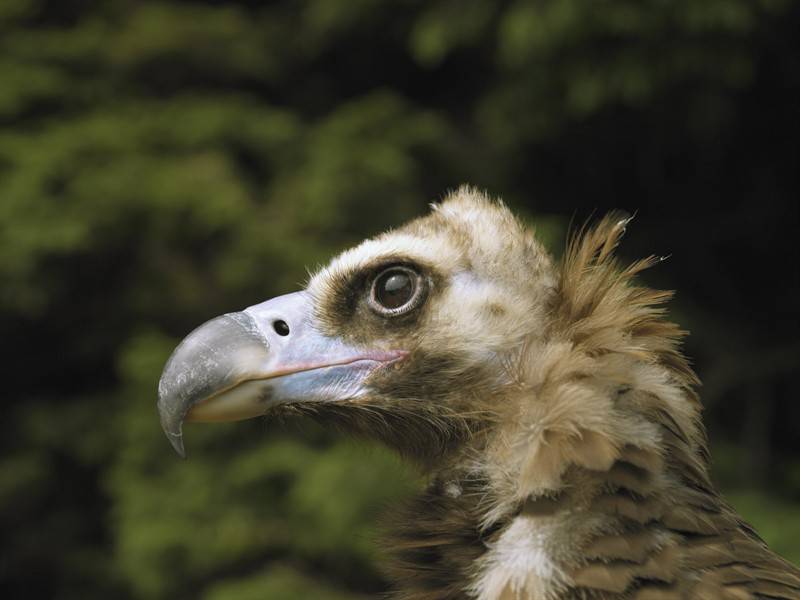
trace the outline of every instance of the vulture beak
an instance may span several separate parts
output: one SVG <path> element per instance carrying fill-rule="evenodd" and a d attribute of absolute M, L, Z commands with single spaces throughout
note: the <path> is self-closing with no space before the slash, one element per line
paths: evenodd
<path fill-rule="evenodd" d="M 332 402 L 357 398 L 365 393 L 367 377 L 378 368 L 404 357 L 407 352 L 367 350 L 349 345 L 337 338 L 325 336 L 314 327 L 312 300 L 305 291 L 279 297 L 246 309 L 212 319 L 191 332 L 178 346 L 167 361 L 159 383 L 158 406 L 162 427 L 179 456 L 185 457 L 182 430 L 183 421 L 234 421 L 260 416 L 274 406 L 295 402 Z"/>

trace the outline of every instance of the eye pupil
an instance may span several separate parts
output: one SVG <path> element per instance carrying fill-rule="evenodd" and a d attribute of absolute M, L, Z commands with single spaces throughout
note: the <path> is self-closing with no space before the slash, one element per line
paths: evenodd
<path fill-rule="evenodd" d="M 374 291 L 375 297 L 375 301 L 382 307 L 386 309 L 397 309 L 407 304 L 414 296 L 416 285 L 415 280 L 407 270 L 393 269 L 387 271 L 380 276 L 376 282 Z"/>
<path fill-rule="evenodd" d="M 410 287 L 410 278 L 404 273 L 402 274 L 397 274 L 393 275 L 386 280 L 384 287 L 385 291 L 390 294 L 395 294 L 402 293 L 403 290 Z"/>

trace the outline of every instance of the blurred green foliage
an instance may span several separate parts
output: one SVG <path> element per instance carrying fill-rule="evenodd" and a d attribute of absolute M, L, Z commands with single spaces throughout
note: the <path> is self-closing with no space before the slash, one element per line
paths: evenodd
<path fill-rule="evenodd" d="M 364 237 L 417 215 L 443 191 L 467 180 L 503 194 L 555 244 L 574 212 L 571 174 L 545 175 L 546 158 L 568 148 L 600 183 L 584 207 L 617 203 L 602 182 L 647 181 L 660 158 L 627 145 L 621 155 L 608 151 L 608 139 L 664 146 L 665 131 L 679 131 L 682 143 L 669 151 L 708 165 L 729 143 L 747 153 L 747 141 L 726 136 L 763 79 L 767 63 L 779 82 L 793 66 L 785 24 L 797 19 L 797 5 L 789 0 L 481 1 L 218 2 L 130 0 L 3 0 L 0 10 L 0 330 L 6 344 L 0 473 L 1 589 L 5 598 L 202 598 L 214 600 L 261 598 L 359 598 L 385 590 L 373 538 L 381 509 L 416 488 L 417 476 L 384 450 L 342 439 L 313 426 L 252 423 L 189 430 L 189 462 L 175 460 L 160 431 L 153 404 L 161 367 L 179 338 L 203 320 L 297 288 L 312 267 Z M 769 429 L 774 417 L 752 441 L 756 449 L 785 447 L 768 491 L 756 491 L 733 459 L 737 450 L 721 448 L 723 482 L 740 490 L 732 500 L 786 556 L 800 562 L 796 427 L 782 433 Z M 678 307 L 700 330 L 726 330 L 701 314 L 702 293 Z M 698 338 L 699 355 L 713 355 L 719 340 Z M 723 435 L 736 432 L 718 413 L 710 414 Z M 778 194 L 796 192 L 793 181 L 777 178 Z M 710 402 L 737 393 L 711 385 Z M 794 307 L 796 287 L 787 286 L 783 303 Z M 798 367 L 790 358 L 781 372 L 763 371 L 773 378 Z M 655 187 L 674 178 L 656 168 Z"/>

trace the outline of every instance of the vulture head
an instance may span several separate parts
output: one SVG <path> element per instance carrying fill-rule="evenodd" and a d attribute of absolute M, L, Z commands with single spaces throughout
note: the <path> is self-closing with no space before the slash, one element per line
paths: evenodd
<path fill-rule="evenodd" d="M 707 451 L 694 375 L 678 348 L 682 332 L 663 317 L 663 304 L 671 295 L 636 285 L 635 275 L 658 259 L 650 258 L 621 267 L 613 255 L 629 219 L 613 214 L 574 237 L 557 265 L 534 236 L 502 203 L 463 187 L 423 217 L 344 252 L 310 278 L 307 288 L 213 319 L 189 334 L 169 358 L 160 381 L 158 406 L 162 425 L 174 448 L 182 455 L 184 421 L 226 421 L 286 413 L 305 415 L 384 442 L 421 466 L 430 478 L 426 489 L 393 517 L 397 524 L 390 545 L 396 555 L 392 570 L 399 598 L 562 599 L 800 599 L 800 572 L 768 550 L 757 534 L 724 503 L 709 480 Z"/>

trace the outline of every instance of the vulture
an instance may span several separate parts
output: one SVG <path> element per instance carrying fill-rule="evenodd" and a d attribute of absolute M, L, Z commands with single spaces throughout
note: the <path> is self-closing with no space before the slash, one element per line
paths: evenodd
<path fill-rule="evenodd" d="M 390 515 L 394 527 L 386 543 L 394 558 L 388 566 L 397 599 L 560 600 L 800 600 L 800 570 L 771 551 L 757 533 L 721 497 L 709 477 L 709 453 L 697 390 L 699 382 L 679 348 L 684 331 L 664 317 L 669 293 L 637 284 L 636 275 L 660 259 L 653 257 L 622 265 L 614 252 L 630 219 L 615 212 L 573 235 L 561 259 L 555 262 L 534 235 L 503 203 L 465 186 L 432 207 L 431 213 L 348 249 L 311 276 L 306 288 L 211 320 L 190 333 L 168 358 L 159 385 L 158 407 L 162 426 L 177 453 L 184 454 L 182 426 L 185 421 L 223 421 L 275 415 L 302 415 L 384 443 L 418 465 L 426 475 L 425 489 Z"/>

